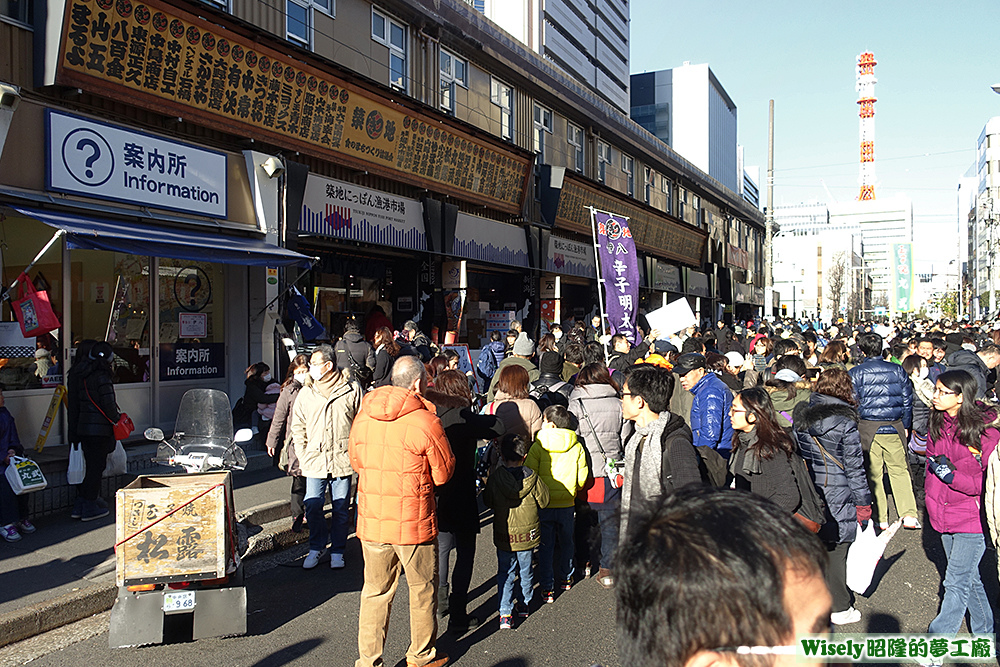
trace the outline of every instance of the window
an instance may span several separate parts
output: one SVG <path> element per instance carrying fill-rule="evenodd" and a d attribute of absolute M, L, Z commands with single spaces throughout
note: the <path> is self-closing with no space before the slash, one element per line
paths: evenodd
<path fill-rule="evenodd" d="M 626 191 L 629 196 L 634 196 L 635 192 L 634 165 L 634 159 L 630 156 L 622 153 L 621 168 L 624 174 L 626 175 L 627 187 Z"/>
<path fill-rule="evenodd" d="M 567 138 L 570 148 L 569 152 L 573 167 L 577 172 L 582 173 L 585 167 L 584 138 L 583 130 L 579 127 L 568 123 Z"/>
<path fill-rule="evenodd" d="M 491 102 L 500 108 L 500 118 L 501 132 L 500 136 L 504 139 L 510 141 L 513 139 L 513 122 L 514 122 L 512 110 L 513 98 L 513 92 L 511 87 L 494 78 L 491 78 Z"/>
<path fill-rule="evenodd" d="M 0 16 L 8 18 L 23 24 L 30 25 L 33 23 L 33 4 L 32 0 L 0 0 Z"/>
<path fill-rule="evenodd" d="M 607 165 L 611 163 L 611 145 L 602 141 L 598 141 L 597 145 L 598 171 L 598 181 L 602 183 L 606 183 L 607 171 Z"/>
<path fill-rule="evenodd" d="M 312 40 L 314 24 L 313 12 L 318 10 L 333 16 L 333 0 L 286 0 L 286 38 L 308 48 L 312 48 L 313 44 Z M 206 0 L 224 6 L 227 0 Z"/>
<path fill-rule="evenodd" d="M 441 94 L 440 107 L 451 115 L 455 115 L 455 94 L 456 86 L 467 88 L 467 80 L 468 62 L 445 50 L 441 48 L 440 55 L 440 90 Z"/>
<path fill-rule="evenodd" d="M 407 64 L 407 26 L 372 7 L 372 39 L 388 47 L 389 51 L 389 85 L 393 88 L 405 93 L 408 87 Z"/>
<path fill-rule="evenodd" d="M 665 177 L 661 177 L 661 186 L 660 184 L 661 191 L 665 196 L 665 211 L 669 214 L 671 214 L 673 209 L 672 202 L 672 195 L 671 191 L 672 189 L 671 182 Z"/>
<path fill-rule="evenodd" d="M 542 163 L 548 163 L 548 157 L 546 149 L 548 141 L 546 135 L 552 133 L 553 124 L 552 111 L 541 106 L 535 103 L 533 110 L 533 147 L 536 153 L 540 153 L 540 159 Z"/>

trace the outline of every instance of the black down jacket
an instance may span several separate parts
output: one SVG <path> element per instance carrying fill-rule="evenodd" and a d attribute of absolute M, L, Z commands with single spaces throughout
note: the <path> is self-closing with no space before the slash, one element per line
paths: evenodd
<path fill-rule="evenodd" d="M 820 538 L 829 543 L 854 542 L 858 525 L 856 506 L 871 506 L 871 497 L 867 479 L 858 428 L 858 413 L 842 400 L 823 394 L 813 393 L 808 402 L 799 403 L 793 413 L 795 433 L 800 452 L 827 504 L 828 519 L 819 534 Z M 821 451 L 817 441 L 822 445 L 828 455 Z M 843 471 L 837 463 L 844 466 Z"/>
<path fill-rule="evenodd" d="M 848 371 L 851 378 L 855 395 L 858 401 L 858 412 L 861 420 L 881 422 L 891 422 L 900 420 L 905 429 L 911 429 L 913 396 L 912 384 L 906 373 L 900 365 L 872 357 L 864 359 L 861 363 Z M 893 427 L 886 425 L 879 428 L 878 433 L 897 433 Z"/>
<path fill-rule="evenodd" d="M 977 381 L 977 390 L 976 399 L 980 400 L 984 399 L 988 385 L 987 382 L 988 368 L 976 352 L 963 349 L 951 353 L 946 359 L 947 367 L 947 371 L 958 370 L 964 370 L 970 374 Z"/>
<path fill-rule="evenodd" d="M 120 414 L 116 401 L 112 376 L 109 364 L 102 360 L 85 357 L 75 363 L 70 370 L 67 383 L 67 390 L 69 438 L 71 443 L 79 442 L 81 437 L 108 437 L 114 445 L 113 424 L 119 419 Z"/>

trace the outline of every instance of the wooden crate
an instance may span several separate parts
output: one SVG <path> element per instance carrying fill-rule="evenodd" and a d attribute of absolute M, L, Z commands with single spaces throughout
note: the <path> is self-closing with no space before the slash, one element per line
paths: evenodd
<path fill-rule="evenodd" d="M 118 586 L 186 580 L 222 578 L 226 573 L 228 560 L 232 555 L 231 533 L 236 527 L 228 525 L 233 510 L 231 472 L 226 471 L 217 473 L 142 476 L 116 493 L 116 540 L 117 582 Z M 177 507 L 182 508 L 153 525 L 155 521 Z"/>

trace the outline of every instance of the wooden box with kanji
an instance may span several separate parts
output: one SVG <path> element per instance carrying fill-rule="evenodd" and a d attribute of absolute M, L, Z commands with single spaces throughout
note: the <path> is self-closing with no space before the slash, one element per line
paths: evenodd
<path fill-rule="evenodd" d="M 118 586 L 223 578 L 226 574 L 229 561 L 235 558 L 235 523 L 231 472 L 225 471 L 212 473 L 142 476 L 116 493 L 116 572 Z"/>

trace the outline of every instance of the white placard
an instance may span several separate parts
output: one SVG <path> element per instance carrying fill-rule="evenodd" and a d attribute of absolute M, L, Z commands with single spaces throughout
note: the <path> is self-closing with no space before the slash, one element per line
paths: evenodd
<path fill-rule="evenodd" d="M 47 113 L 47 187 L 51 190 L 219 218 L 227 217 L 227 158 L 225 154 L 49 109 Z"/>
<path fill-rule="evenodd" d="M 697 320 L 686 299 L 681 298 L 645 315 L 651 329 L 659 331 L 661 336 L 672 335 L 686 328 L 697 324 Z"/>
<path fill-rule="evenodd" d="M 203 338 L 208 336 L 208 313 L 180 313 L 179 318 L 180 338 Z"/>

